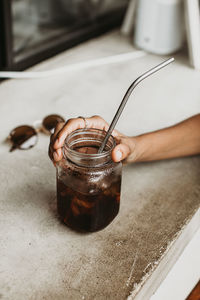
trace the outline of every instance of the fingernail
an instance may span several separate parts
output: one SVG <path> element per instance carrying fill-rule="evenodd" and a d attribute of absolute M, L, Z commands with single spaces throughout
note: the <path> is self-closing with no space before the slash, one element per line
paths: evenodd
<path fill-rule="evenodd" d="M 116 160 L 119 161 L 121 160 L 122 156 L 122 152 L 121 151 L 117 151 L 115 155 L 116 156 Z"/>
<path fill-rule="evenodd" d="M 59 160 L 59 157 L 56 151 L 55 153 L 54 151 L 53 156 L 53 157 L 55 161 Z"/>

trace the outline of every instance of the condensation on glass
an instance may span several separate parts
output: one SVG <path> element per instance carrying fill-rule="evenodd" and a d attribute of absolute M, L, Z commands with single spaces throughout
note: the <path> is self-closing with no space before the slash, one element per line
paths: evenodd
<path fill-rule="evenodd" d="M 118 213 L 120 204 L 121 174 L 122 168 L 122 163 L 114 163 L 111 158 L 111 152 L 115 145 L 115 140 L 111 135 L 104 150 L 101 154 L 96 153 L 105 136 L 105 131 L 94 129 L 81 129 L 75 131 L 68 136 L 65 142 L 63 149 L 64 157 L 61 162 L 57 165 L 57 205 L 58 213 L 62 221 L 68 226 L 76 231 L 87 232 L 92 232 L 100 230 L 104 228 L 111 223 Z"/>

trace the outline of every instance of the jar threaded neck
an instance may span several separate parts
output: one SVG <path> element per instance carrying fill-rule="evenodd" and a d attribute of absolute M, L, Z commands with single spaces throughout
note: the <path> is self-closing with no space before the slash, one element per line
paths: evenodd
<path fill-rule="evenodd" d="M 81 166 L 97 167 L 105 164 L 111 162 L 111 153 L 114 148 L 116 144 L 114 137 L 110 136 L 105 147 L 105 150 L 101 153 L 97 153 L 99 148 L 103 141 L 106 135 L 106 131 L 93 128 L 88 129 L 80 129 L 76 130 L 69 134 L 65 141 L 63 148 L 63 154 L 65 158 L 78 165 Z M 90 148 L 89 154 L 87 151 L 82 150 L 88 149 Z"/>

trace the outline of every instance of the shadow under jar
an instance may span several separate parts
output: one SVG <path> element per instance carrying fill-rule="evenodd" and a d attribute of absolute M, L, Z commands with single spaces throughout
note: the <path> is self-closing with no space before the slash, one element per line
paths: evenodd
<path fill-rule="evenodd" d="M 111 153 L 116 144 L 113 136 L 110 136 L 103 152 L 99 154 L 97 152 L 105 136 L 106 132 L 98 129 L 78 129 L 70 134 L 66 139 L 63 149 L 64 158 L 57 164 L 57 209 L 62 221 L 69 227 L 77 231 L 86 232 L 92 232 L 100 230 L 106 227 L 115 218 L 119 211 L 121 182 L 122 163 L 114 163 L 111 158 Z"/>

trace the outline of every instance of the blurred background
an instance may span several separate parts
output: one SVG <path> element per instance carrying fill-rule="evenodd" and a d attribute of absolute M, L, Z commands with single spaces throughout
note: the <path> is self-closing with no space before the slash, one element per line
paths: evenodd
<path fill-rule="evenodd" d="M 116 27 L 121 27 L 121 34 L 128 36 L 134 46 L 154 54 L 161 55 L 166 55 L 174 53 L 182 49 L 185 41 L 187 41 L 191 65 L 197 69 L 200 69 L 200 25 L 199 0 L 86 0 L 0 0 L 0 70 L 22 70 L 84 41 L 99 35 Z"/>
<path fill-rule="evenodd" d="M 15 70 L 21 70 L 30 66 L 38 62 L 88 39 L 103 33 L 121 24 L 129 1 L 127 0 L 41 0 L 1 0 L 1 10 L 0 23 L 1 32 L 0 39 L 0 69 Z"/>

